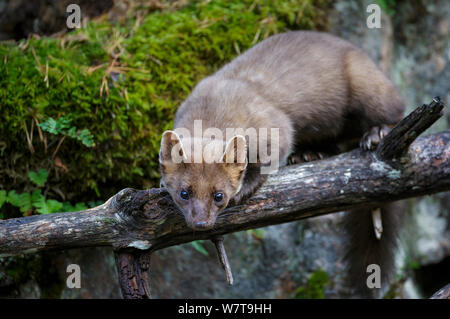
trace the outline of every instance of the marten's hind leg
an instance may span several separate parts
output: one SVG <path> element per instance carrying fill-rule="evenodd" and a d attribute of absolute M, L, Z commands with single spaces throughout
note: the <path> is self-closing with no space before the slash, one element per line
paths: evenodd
<path fill-rule="evenodd" d="M 389 133 L 393 126 L 384 124 L 382 125 L 373 127 L 362 136 L 360 143 L 360 148 L 367 151 L 368 150 L 374 150 L 385 136 Z"/>
<path fill-rule="evenodd" d="M 348 113 L 353 115 L 353 123 L 349 126 L 352 131 L 357 132 L 364 135 L 360 144 L 363 149 L 369 150 L 374 148 L 385 135 L 389 132 L 390 128 L 402 119 L 405 107 L 404 101 L 396 88 L 390 80 L 365 53 L 357 50 L 351 50 L 346 53 L 345 60 L 345 68 L 349 83 L 349 100 Z"/>

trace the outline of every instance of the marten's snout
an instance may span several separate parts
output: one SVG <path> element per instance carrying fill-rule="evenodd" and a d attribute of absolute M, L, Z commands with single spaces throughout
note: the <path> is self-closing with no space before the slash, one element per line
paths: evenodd
<path fill-rule="evenodd" d="M 208 220 L 192 220 L 189 222 L 186 218 L 188 226 L 194 230 L 201 231 L 212 229 L 214 225 L 215 220 L 214 218 L 214 221 Z"/>
<path fill-rule="evenodd" d="M 208 225 L 206 221 L 198 221 L 194 223 L 195 228 L 198 229 L 207 229 L 208 227 Z"/>
<path fill-rule="evenodd" d="M 195 230 L 199 230 L 199 231 L 211 229 L 214 225 L 216 218 L 215 216 L 216 214 L 208 204 L 202 200 L 194 199 L 192 203 L 190 214 L 186 216 L 185 215 L 188 226 Z"/>

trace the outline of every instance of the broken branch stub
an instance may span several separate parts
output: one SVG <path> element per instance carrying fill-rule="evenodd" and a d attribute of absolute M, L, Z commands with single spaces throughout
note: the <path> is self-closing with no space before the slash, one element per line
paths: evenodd
<path fill-rule="evenodd" d="M 149 280 L 149 276 L 150 252 L 135 250 L 132 252 L 122 250 L 122 251 L 115 251 L 115 258 L 122 295 L 124 299 L 151 299 Z"/>
<path fill-rule="evenodd" d="M 412 142 L 421 134 L 440 118 L 443 114 L 444 105 L 439 97 L 435 97 L 430 104 L 424 104 L 417 108 L 395 126 L 380 142 L 375 152 L 375 153 L 379 159 L 392 163 L 393 159 L 402 157 L 408 150 Z"/>
<path fill-rule="evenodd" d="M 381 160 L 392 166 L 396 167 L 399 165 L 395 162 L 406 154 L 412 142 L 421 134 L 440 118 L 443 114 L 444 105 L 439 97 L 437 96 L 428 104 L 424 104 L 417 108 L 396 125 L 381 141 L 375 151 L 375 155 Z M 379 209 L 372 211 L 373 226 L 377 239 L 380 240 L 382 235 L 383 228 L 381 215 Z M 402 160 L 408 160 L 407 158 Z"/>

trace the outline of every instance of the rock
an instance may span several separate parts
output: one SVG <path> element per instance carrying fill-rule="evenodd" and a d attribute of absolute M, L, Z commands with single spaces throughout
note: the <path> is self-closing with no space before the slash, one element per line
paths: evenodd
<path fill-rule="evenodd" d="M 36 0 L 32 1 L 22 0 L 0 0 L 0 40 L 18 39 L 27 38 L 29 34 L 48 35 L 62 31 L 67 30 L 66 23 L 68 15 L 66 9 L 69 4 L 77 4 L 84 9 L 81 11 L 82 19 L 86 17 L 95 17 L 105 12 L 113 6 L 114 0 L 100 0 L 96 1 L 82 0 Z"/>

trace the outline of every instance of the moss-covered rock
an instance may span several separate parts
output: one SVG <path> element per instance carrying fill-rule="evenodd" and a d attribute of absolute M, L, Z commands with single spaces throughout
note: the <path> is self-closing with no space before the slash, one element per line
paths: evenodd
<path fill-rule="evenodd" d="M 116 22 L 100 19 L 75 32 L 59 38 L 32 38 L 15 43 L 0 43 L 0 189 L 23 191 L 32 191 L 35 186 L 27 179 L 28 172 L 44 168 L 50 172 L 45 192 L 47 197 L 62 200 L 87 200 L 100 197 L 104 199 L 125 187 L 141 188 L 158 185 L 157 155 L 162 131 L 170 128 L 177 106 L 189 93 L 196 82 L 257 42 L 275 33 L 290 29 L 319 29 L 325 26 L 324 10 L 328 5 L 328 1 L 291 0 L 287 1 L 194 1 L 183 6 L 166 5 L 166 9 L 152 12 L 144 16 L 138 13 L 146 8 L 134 8 L 127 19 Z M 89 147 L 63 133 L 51 134 L 37 125 L 51 118 L 55 120 L 70 116 L 70 126 L 93 135 L 95 146 Z"/>
<path fill-rule="evenodd" d="M 324 271 L 320 269 L 315 272 L 309 277 L 306 285 L 298 288 L 295 293 L 295 298 L 300 299 L 323 299 L 325 296 L 325 288 L 329 282 L 329 278 L 328 274 Z"/>

